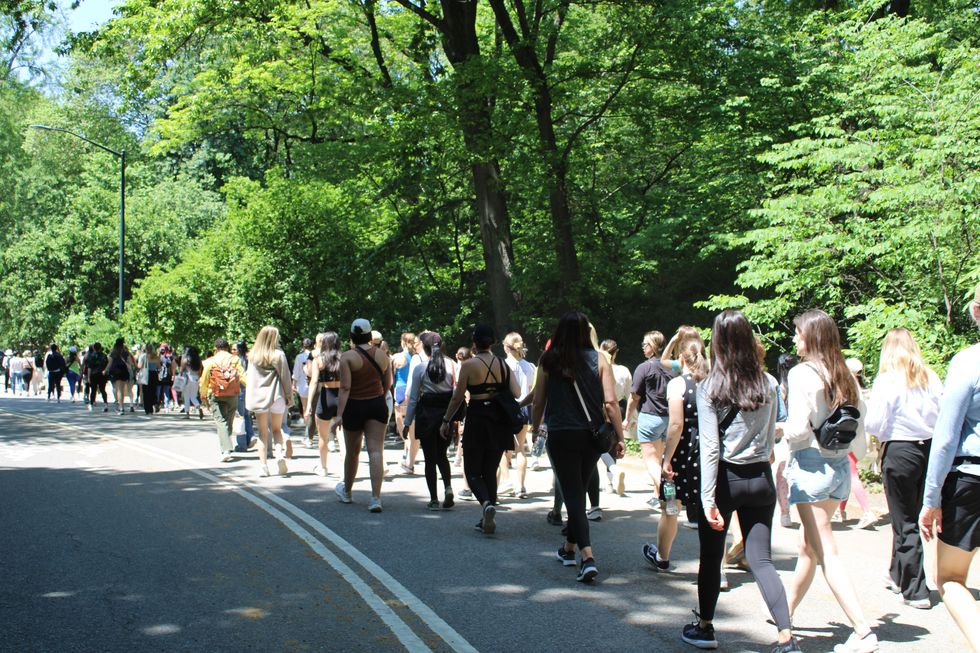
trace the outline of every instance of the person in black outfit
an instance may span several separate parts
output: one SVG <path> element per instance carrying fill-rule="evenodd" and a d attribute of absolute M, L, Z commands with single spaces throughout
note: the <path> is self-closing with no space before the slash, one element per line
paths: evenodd
<path fill-rule="evenodd" d="M 51 399 L 52 394 L 55 394 L 58 402 L 60 403 L 62 392 L 62 380 L 67 370 L 67 364 L 56 343 L 49 344 L 49 352 L 45 358 L 44 362 L 44 366 L 48 373 L 47 400 Z"/>
<path fill-rule="evenodd" d="M 473 357 L 463 363 L 453 395 L 444 415 L 440 433 L 443 438 L 449 438 L 452 420 L 468 390 L 470 395 L 462 444 L 465 451 L 464 471 L 471 490 L 482 506 L 484 516 L 475 528 L 485 534 L 492 534 L 495 530 L 497 491 L 496 471 L 504 450 L 515 448 L 515 438 L 494 398 L 497 393 L 510 392 L 516 399 L 520 394 L 520 389 L 504 360 L 490 351 L 495 339 L 493 328 L 479 324 L 473 331 Z"/>
<path fill-rule="evenodd" d="M 104 407 L 103 412 L 108 412 L 108 405 L 106 387 L 107 380 L 105 373 L 109 361 L 100 342 L 96 342 L 92 346 L 85 362 L 88 381 L 86 387 L 88 398 L 89 411 L 93 411 L 98 393 L 102 396 Z"/>
<path fill-rule="evenodd" d="M 546 413 L 548 432 L 546 445 L 568 513 L 568 525 L 566 541 L 556 554 L 564 566 L 575 566 L 576 547 L 580 550 L 581 559 L 577 581 L 590 583 L 598 574 L 593 554 L 585 508 L 586 491 L 602 451 L 595 446 L 593 432 L 605 422 L 611 422 L 617 438 L 611 450 L 615 458 L 623 458 L 625 451 L 622 417 L 616 395 L 611 365 L 593 346 L 588 318 L 580 312 L 568 312 L 560 319 L 548 348 L 540 360 L 534 392 L 532 419 L 532 431 L 536 437 Z"/>

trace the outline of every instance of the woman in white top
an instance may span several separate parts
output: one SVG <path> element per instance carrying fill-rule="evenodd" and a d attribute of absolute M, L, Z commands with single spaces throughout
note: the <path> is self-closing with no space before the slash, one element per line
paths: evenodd
<path fill-rule="evenodd" d="M 839 504 L 850 492 L 850 468 L 846 450 L 834 451 L 821 449 L 814 432 L 841 405 L 857 406 L 863 418 L 865 411 L 859 387 L 845 364 L 838 327 L 828 314 L 820 310 L 810 310 L 797 317 L 794 341 L 802 362 L 790 371 L 788 377 L 788 419 L 780 426 L 792 452 L 787 474 L 790 487 L 790 503 L 797 506 L 803 530 L 794 577 L 787 588 L 791 616 L 811 585 L 817 565 L 821 566 L 826 580 L 854 629 L 848 640 L 834 648 L 835 653 L 868 653 L 879 650 L 877 637 L 866 620 L 836 544 L 831 525 L 832 517 Z M 864 437 L 862 419 L 856 437 Z"/>
<path fill-rule="evenodd" d="M 265 326 L 260 331 L 248 356 L 249 363 L 246 375 L 246 409 L 255 414 L 261 443 L 259 447 L 260 477 L 269 476 L 267 461 L 270 427 L 276 451 L 275 455 L 279 474 L 284 476 L 288 471 L 286 463 L 282 429 L 283 417 L 292 403 L 292 390 L 289 366 L 284 352 L 279 348 L 280 336 L 277 327 Z"/>
<path fill-rule="evenodd" d="M 942 391 L 942 380 L 924 363 L 919 347 L 907 328 L 889 330 L 882 346 L 879 373 L 873 385 L 869 402 L 866 430 L 877 436 L 883 448 L 882 473 L 886 498 L 892 522 L 893 538 L 891 562 L 886 583 L 889 589 L 902 594 L 906 604 L 921 608 L 931 608 L 923 565 L 923 549 L 918 530 L 918 516 L 922 507 L 926 469 Z"/>
<path fill-rule="evenodd" d="M 610 338 L 600 342 L 600 349 L 608 354 L 612 368 L 616 398 L 620 405 L 621 410 L 624 415 L 632 387 L 632 372 L 625 366 L 616 363 L 618 352 L 618 343 Z M 612 458 L 607 454 L 600 459 L 607 464 L 607 476 L 609 484 L 608 491 L 617 493 L 620 497 L 625 495 L 625 470 L 616 464 Z M 626 437 L 635 439 L 635 434 L 626 433 Z"/>
<path fill-rule="evenodd" d="M 499 464 L 501 484 L 497 495 L 513 494 L 519 498 L 528 498 L 525 486 L 527 467 L 527 460 L 525 452 L 526 439 L 530 423 L 530 410 L 523 408 L 526 424 L 515 437 L 515 448 L 513 454 L 506 449 Z M 522 336 L 516 332 L 510 332 L 503 338 L 503 346 L 506 356 L 506 362 L 517 380 L 520 390 L 519 403 L 532 393 L 536 370 L 536 366 L 526 359 L 526 350 Z M 516 463 L 517 483 L 510 482 L 510 467 L 512 457 Z"/>

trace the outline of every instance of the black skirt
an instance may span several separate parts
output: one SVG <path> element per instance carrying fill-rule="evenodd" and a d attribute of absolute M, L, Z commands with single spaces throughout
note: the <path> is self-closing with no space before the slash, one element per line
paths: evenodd
<path fill-rule="evenodd" d="M 942 531 L 938 536 L 941 541 L 971 553 L 980 546 L 980 477 L 952 470 L 947 476 L 942 491 Z"/>

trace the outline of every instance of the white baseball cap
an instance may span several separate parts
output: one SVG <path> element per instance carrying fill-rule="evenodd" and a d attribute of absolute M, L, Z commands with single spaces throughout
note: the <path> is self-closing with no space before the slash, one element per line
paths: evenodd
<path fill-rule="evenodd" d="M 354 320 L 351 326 L 350 332 L 353 334 L 370 334 L 372 330 L 370 322 L 367 319 L 359 318 Z"/>

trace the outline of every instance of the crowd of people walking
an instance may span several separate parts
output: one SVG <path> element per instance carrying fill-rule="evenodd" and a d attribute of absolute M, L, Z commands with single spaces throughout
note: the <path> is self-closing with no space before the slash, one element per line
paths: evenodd
<path fill-rule="evenodd" d="M 502 337 L 504 357 L 495 353 L 499 334 L 482 324 L 453 356 L 439 332 L 402 333 L 395 355 L 367 319 L 355 319 L 346 336 L 328 330 L 307 341 L 290 367 L 275 326 L 258 331 L 252 347 L 218 338 L 207 358 L 192 346 L 178 354 L 166 343 L 129 349 L 120 338 L 106 353 L 100 343 L 63 352 L 53 343 L 45 355 L 7 350 L 2 358 L 6 392 L 39 397 L 44 374 L 47 401 L 82 398 L 90 411 L 110 409 L 105 384 L 111 383 L 115 412 L 179 412 L 202 419 L 207 408 L 215 425 L 219 460 L 232 462 L 235 453 L 257 448 L 259 475 L 284 474 L 293 455 L 287 415 L 295 402 L 305 445 L 319 449 L 315 473 L 328 477 L 328 457 L 343 441 L 344 470 L 334 489 L 338 501 L 353 504 L 362 447 L 368 456 L 370 512 L 383 512 L 384 438 L 391 422 L 405 443 L 400 469 L 412 475 L 421 451 L 430 511 L 453 509 L 458 498 L 471 498 L 479 504 L 477 532 L 495 534 L 501 496 L 524 497 L 528 457 L 534 470 L 546 455 L 554 472 L 555 502 L 546 519 L 565 528 L 555 558 L 586 584 L 600 576 L 598 548 L 591 537 L 590 522 L 602 518 L 597 494 L 604 469 L 608 491 L 624 494 L 626 438 L 634 432 L 653 493 L 649 505 L 660 513 L 656 541 L 642 545 L 642 556 L 657 573 L 670 573 L 672 548 L 680 524 L 696 529 L 700 546 L 695 619 L 678 633 L 683 641 L 702 649 L 718 648 L 713 622 L 721 593 L 727 588 L 725 564 L 740 558 L 753 575 L 777 633 L 772 653 L 801 651 L 792 626 L 819 568 L 853 631 L 835 653 L 868 653 L 879 650 L 878 634 L 864 611 L 847 570 L 847 556 L 832 527 L 853 491 L 864 512 L 858 527 L 872 526 L 877 519 L 862 493 L 857 463 L 876 441 L 892 530 L 892 550 L 882 583 L 913 608 L 932 608 L 922 541 L 939 539 L 934 575 L 938 593 L 974 650 L 980 652 L 980 609 L 964 583 L 980 539 L 980 344 L 962 351 L 950 362 L 945 383 L 927 365 L 910 331 L 894 328 L 883 339 L 879 369 L 869 392 L 862 387 L 860 364 L 844 358 L 838 325 L 822 310 L 808 310 L 794 319 L 794 351 L 780 354 L 776 377 L 766 371 L 767 352 L 744 314 L 728 309 L 714 318 L 709 349 L 697 329 L 683 325 L 669 341 L 657 330 L 642 339 L 643 362 L 633 372 L 617 363 L 618 343 L 599 339 L 587 316 L 575 311 L 560 317 L 537 365 L 528 360 L 520 333 Z M 772 562 L 772 529 L 777 506 L 782 526 L 793 526 L 793 506 L 801 524 L 795 570 L 785 585 Z M 462 463 L 462 489 L 454 491 L 452 466 Z M 980 327 L 980 286 L 969 308 Z"/>

